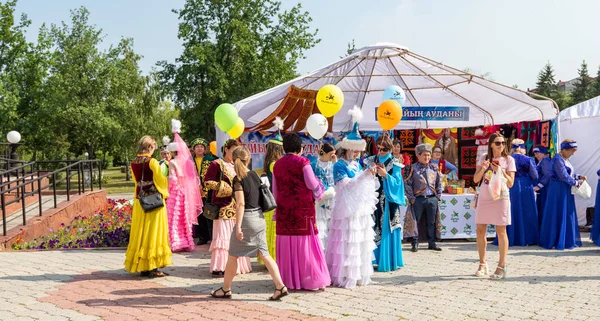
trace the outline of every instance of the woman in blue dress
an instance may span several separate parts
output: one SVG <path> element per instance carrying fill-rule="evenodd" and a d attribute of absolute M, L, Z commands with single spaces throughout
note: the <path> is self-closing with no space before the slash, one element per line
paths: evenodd
<path fill-rule="evenodd" d="M 533 187 L 533 183 L 538 180 L 538 173 L 535 165 L 533 159 L 525 155 L 526 149 L 523 139 L 514 139 L 512 142 L 512 156 L 515 160 L 517 170 L 515 176 L 515 180 L 513 186 L 509 189 L 511 209 L 511 225 L 506 226 L 509 246 L 521 246 L 534 245 L 539 242 L 539 235 L 538 214 Z M 497 245 L 497 237 L 493 244 Z"/>
<path fill-rule="evenodd" d="M 547 200 L 544 206 L 544 210 L 540 232 L 540 246 L 549 249 L 555 248 L 559 250 L 570 249 L 582 245 L 576 212 L 574 197 L 571 192 L 572 186 L 580 186 L 582 180 L 586 180 L 585 176 L 575 174 L 574 169 L 568 159 L 577 151 L 577 142 L 567 139 L 561 143 L 561 151 L 552 160 L 552 177 L 548 186 Z"/>
<path fill-rule="evenodd" d="M 376 139 L 378 154 L 370 157 L 365 160 L 366 165 L 376 170 L 380 185 L 378 189 L 378 200 L 373 217 L 375 221 L 375 242 L 377 246 L 374 252 L 375 256 L 374 262 L 377 266 L 377 271 L 382 272 L 392 271 L 404 266 L 402 255 L 402 226 L 404 222 L 404 215 L 406 211 L 406 203 L 404 191 L 404 182 L 402 176 L 402 165 L 399 160 L 391 155 L 391 151 L 393 147 L 392 141 L 386 131 Z"/>
<path fill-rule="evenodd" d="M 334 164 L 337 162 L 334 146 L 326 142 L 319 151 L 319 158 L 314 160 L 311 164 L 316 177 L 322 182 L 325 190 L 323 197 L 320 201 L 315 202 L 316 212 L 316 221 L 319 238 L 324 252 L 326 252 L 327 238 L 331 216 L 331 211 L 335 195 L 333 171 Z"/>
<path fill-rule="evenodd" d="M 591 235 L 591 239 L 596 245 L 600 246 L 600 170 L 598 170 L 597 174 L 599 178 L 597 186 L 595 204 L 594 219 L 592 225 Z"/>
<path fill-rule="evenodd" d="M 547 187 L 552 175 L 552 171 L 551 162 L 547 148 L 540 146 L 536 146 L 533 150 L 534 156 L 536 163 L 538 175 L 538 180 L 534 189 L 537 194 L 536 202 L 537 206 L 538 218 L 538 226 L 541 227 L 543 212 L 544 205 L 546 201 L 548 188 Z"/>

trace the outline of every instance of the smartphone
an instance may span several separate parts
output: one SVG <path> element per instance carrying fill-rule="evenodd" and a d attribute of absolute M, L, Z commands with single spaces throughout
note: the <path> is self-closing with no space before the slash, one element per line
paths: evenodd
<path fill-rule="evenodd" d="M 497 160 L 492 160 L 492 163 L 496 165 L 500 165 L 500 162 Z"/>

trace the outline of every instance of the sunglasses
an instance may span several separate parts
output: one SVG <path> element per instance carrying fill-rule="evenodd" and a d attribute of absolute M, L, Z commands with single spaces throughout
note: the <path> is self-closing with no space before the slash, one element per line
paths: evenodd
<path fill-rule="evenodd" d="M 495 146 L 497 146 L 506 145 L 506 141 L 501 141 L 503 142 L 493 142 Z"/>
<path fill-rule="evenodd" d="M 387 152 L 391 149 L 387 148 L 386 148 L 382 146 L 379 146 L 377 147 L 379 151 L 383 152 Z"/>

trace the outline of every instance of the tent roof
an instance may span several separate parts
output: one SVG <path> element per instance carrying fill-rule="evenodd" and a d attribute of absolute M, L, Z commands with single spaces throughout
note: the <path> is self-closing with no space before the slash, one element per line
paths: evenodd
<path fill-rule="evenodd" d="M 600 117 L 600 96 L 596 97 L 570 107 L 560 112 L 559 118 L 561 122 L 571 120 L 583 118 L 596 117 Z"/>
<path fill-rule="evenodd" d="M 362 107 L 364 117 L 360 124 L 360 129 L 377 131 L 382 130 L 375 118 L 375 109 L 381 103 L 383 92 L 389 85 L 397 85 L 405 90 L 406 96 L 405 109 L 414 106 L 452 106 L 469 107 L 469 121 L 444 121 L 402 120 L 395 129 L 466 127 L 551 119 L 557 117 L 558 109 L 554 103 L 540 96 L 543 100 L 535 100 L 527 93 L 517 89 L 490 81 L 432 60 L 414 53 L 405 47 L 390 43 L 379 43 L 356 50 L 349 56 L 322 68 L 240 101 L 234 104 L 249 129 L 262 123 L 262 129 L 273 129 L 265 122 L 279 115 L 286 120 L 286 129 L 303 129 L 307 116 L 319 111 L 313 102 L 297 104 L 292 107 L 302 109 L 295 112 L 281 107 L 289 103 L 289 99 L 284 101 L 293 86 L 302 90 L 316 91 L 326 84 L 336 84 L 344 93 L 344 104 L 340 112 L 334 116 L 331 130 L 335 132 L 350 130 L 351 120 L 347 112 L 355 105 Z"/>

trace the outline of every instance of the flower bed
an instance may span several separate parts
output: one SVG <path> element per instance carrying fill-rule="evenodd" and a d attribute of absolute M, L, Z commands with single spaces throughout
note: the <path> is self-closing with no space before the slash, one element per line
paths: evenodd
<path fill-rule="evenodd" d="M 127 247 L 131 223 L 132 205 L 130 201 L 124 199 L 120 200 L 115 200 L 109 199 L 106 207 L 89 217 L 83 216 L 76 216 L 69 225 L 61 224 L 61 227 L 55 231 L 50 230 L 50 234 L 36 239 L 29 242 L 24 242 L 22 238 L 18 237 L 12 248 L 16 250 L 39 249 L 60 249 L 93 248 Z"/>

